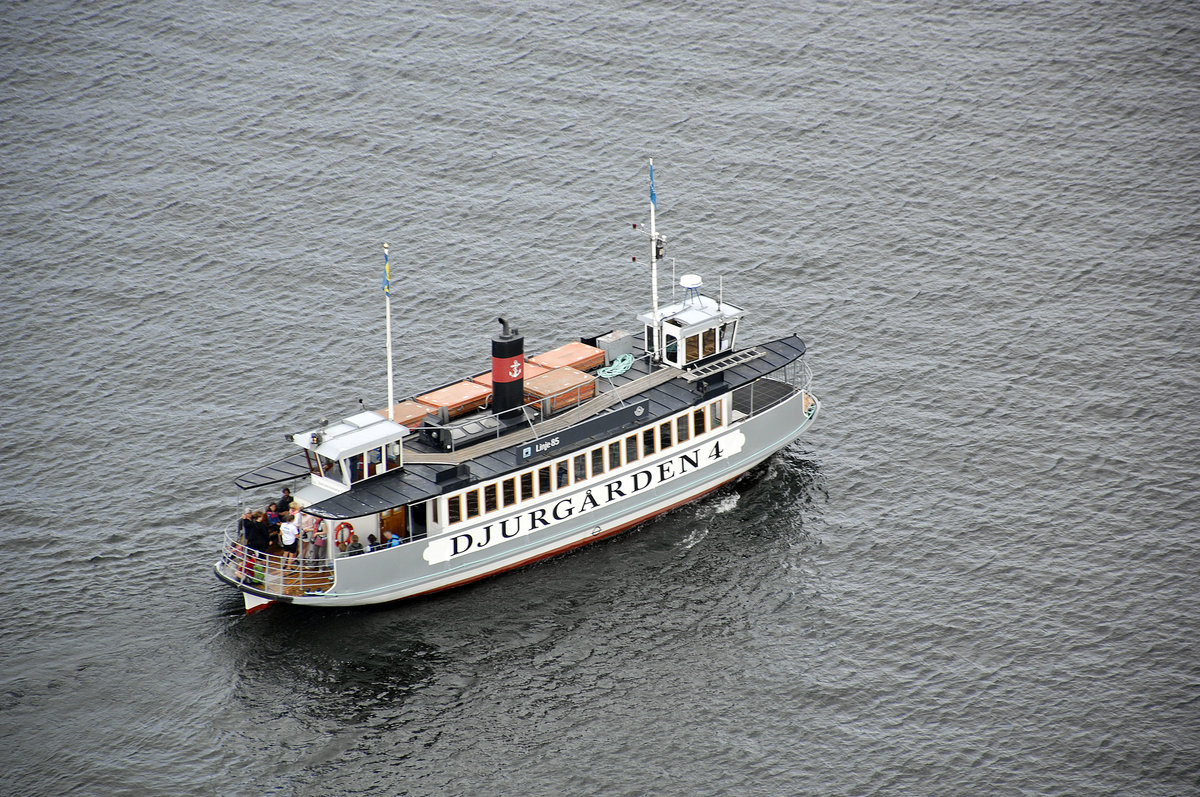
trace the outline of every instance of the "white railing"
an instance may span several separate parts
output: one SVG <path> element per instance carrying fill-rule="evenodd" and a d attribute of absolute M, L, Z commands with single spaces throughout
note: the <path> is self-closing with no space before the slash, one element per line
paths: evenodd
<path fill-rule="evenodd" d="M 240 539 L 235 531 L 226 531 L 221 560 L 219 567 L 225 575 L 235 582 L 259 589 L 270 594 L 296 596 L 314 592 L 325 592 L 333 585 L 333 567 L 331 562 L 324 558 L 303 560 L 263 552 L 250 548 Z"/>

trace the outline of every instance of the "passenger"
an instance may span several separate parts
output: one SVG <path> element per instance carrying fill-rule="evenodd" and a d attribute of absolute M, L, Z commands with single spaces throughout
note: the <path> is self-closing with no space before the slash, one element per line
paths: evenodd
<path fill-rule="evenodd" d="M 357 534 L 351 534 L 351 540 L 347 548 L 346 552 L 348 556 L 354 556 L 364 553 L 364 549 Z"/>
<path fill-rule="evenodd" d="M 247 512 L 243 517 L 241 524 L 244 530 L 246 551 L 245 556 L 245 562 L 247 581 L 252 584 L 261 585 L 265 566 L 264 558 L 269 548 L 270 542 L 266 525 L 262 518 L 262 512 Z"/>
<path fill-rule="evenodd" d="M 293 517 L 291 514 L 284 516 L 284 522 L 279 526 L 280 544 L 284 551 L 284 558 L 285 566 L 294 563 L 297 557 L 298 545 L 298 540 L 300 533 L 300 529 L 293 521 Z"/>
<path fill-rule="evenodd" d="M 367 548 L 367 552 L 371 552 L 377 550 L 381 547 L 379 544 L 377 539 L 374 534 L 369 534 L 367 540 L 368 541 Z"/>
<path fill-rule="evenodd" d="M 313 537 L 313 544 L 311 550 L 311 561 L 314 565 L 319 564 L 327 557 L 327 536 L 322 524 L 318 523 L 315 529 Z"/>
<path fill-rule="evenodd" d="M 387 548 L 398 547 L 401 543 L 399 535 L 394 534 L 389 530 L 385 529 L 382 531 L 383 537 L 383 544 L 379 546 L 382 548 Z"/>
<path fill-rule="evenodd" d="M 263 521 L 261 512 L 248 513 L 249 518 L 245 520 L 246 547 L 263 554 L 268 552 L 270 541 L 267 526 Z"/>
<path fill-rule="evenodd" d="M 280 499 L 276 503 L 277 510 L 282 513 L 286 513 L 288 511 L 295 499 L 291 494 L 289 488 L 283 487 Z"/>
<path fill-rule="evenodd" d="M 268 506 L 266 510 L 266 520 L 269 525 L 276 525 L 280 524 L 282 520 L 276 503 L 272 502 Z"/>
<path fill-rule="evenodd" d="M 247 508 L 239 519 L 237 525 L 239 540 L 242 544 L 247 544 L 247 525 L 252 522 L 253 515 L 253 511 Z"/>
<path fill-rule="evenodd" d="M 317 527 L 320 521 L 317 517 L 298 511 L 299 524 L 301 531 L 301 542 L 300 559 L 307 560 L 316 558 L 313 549 L 313 542 Z M 297 506 L 294 502 L 292 506 Z"/>

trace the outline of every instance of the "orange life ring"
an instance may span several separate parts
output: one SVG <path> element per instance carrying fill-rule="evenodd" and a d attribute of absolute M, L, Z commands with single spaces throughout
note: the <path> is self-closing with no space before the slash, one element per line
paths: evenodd
<path fill-rule="evenodd" d="M 342 522 L 335 527 L 335 544 L 340 545 L 348 544 L 352 532 L 354 527 L 349 522 Z"/>

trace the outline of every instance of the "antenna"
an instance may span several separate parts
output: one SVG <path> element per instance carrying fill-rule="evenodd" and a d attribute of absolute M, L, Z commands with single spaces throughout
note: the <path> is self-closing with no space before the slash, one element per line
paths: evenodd
<path fill-rule="evenodd" d="M 653 171 L 653 162 L 652 157 L 649 161 L 650 191 L 650 239 L 652 274 L 653 350 L 652 360 L 661 360 L 660 319 L 659 314 L 657 272 L 657 263 L 662 251 L 656 231 L 655 213 L 656 209 L 656 196 Z"/>
<path fill-rule="evenodd" d="M 394 403 L 392 349 L 391 316 L 390 309 L 390 269 L 388 257 L 389 245 L 385 241 L 383 245 L 384 255 L 384 273 L 382 287 L 385 297 L 387 378 L 388 382 L 388 419 L 394 421 Z"/>

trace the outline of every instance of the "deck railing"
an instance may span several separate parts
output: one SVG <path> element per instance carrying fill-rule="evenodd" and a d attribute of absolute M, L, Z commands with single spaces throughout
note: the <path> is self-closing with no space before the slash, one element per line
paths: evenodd
<path fill-rule="evenodd" d="M 220 568 L 225 575 L 238 583 L 253 587 L 271 594 L 297 596 L 315 592 L 325 592 L 332 586 L 334 578 L 332 562 L 324 558 L 303 560 L 297 559 L 289 560 L 281 555 L 265 553 L 248 547 L 238 536 L 236 531 L 226 531 Z"/>
<path fill-rule="evenodd" d="M 809 388 L 811 381 L 811 373 L 806 362 L 802 361 L 791 363 L 768 376 L 737 388 L 733 392 L 733 409 L 747 417 L 752 417 L 773 407 L 799 393 L 803 393 L 810 397 Z M 805 411 L 810 412 L 815 400 L 805 399 Z"/>

